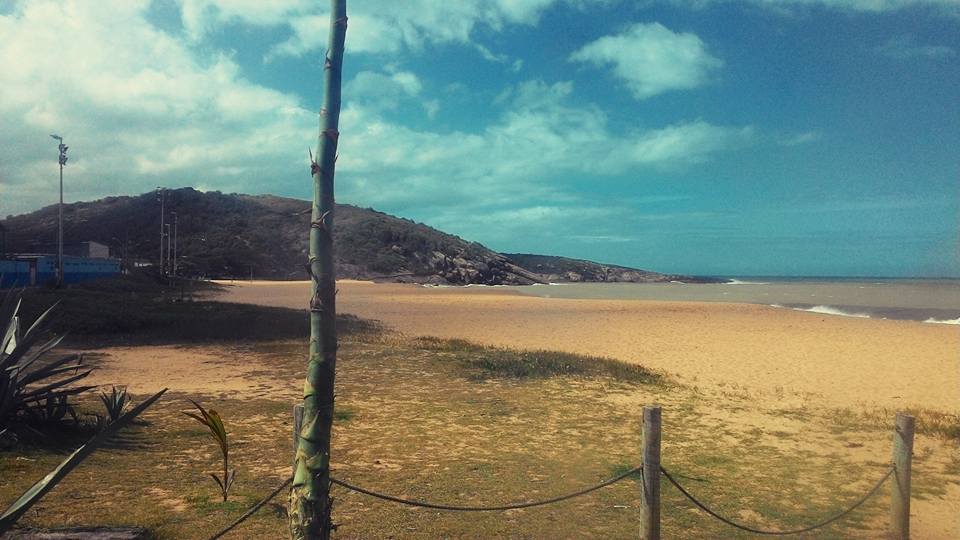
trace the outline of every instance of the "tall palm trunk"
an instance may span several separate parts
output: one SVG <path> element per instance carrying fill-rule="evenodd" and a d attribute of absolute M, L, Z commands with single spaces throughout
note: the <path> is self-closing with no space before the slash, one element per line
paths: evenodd
<path fill-rule="evenodd" d="M 328 539 L 332 530 L 329 462 L 334 403 L 334 386 L 337 344 L 335 298 L 335 278 L 333 252 L 334 176 L 339 132 L 338 128 L 341 96 L 341 72 L 347 23 L 346 0 L 331 0 L 331 12 L 329 42 L 324 71 L 324 102 L 320 112 L 320 129 L 316 154 L 320 161 L 311 163 L 314 191 L 309 238 L 309 267 L 312 280 L 312 294 L 310 302 L 310 331 L 309 354 L 303 401 L 303 422 L 299 437 L 289 511 L 291 536 L 295 540 Z"/>

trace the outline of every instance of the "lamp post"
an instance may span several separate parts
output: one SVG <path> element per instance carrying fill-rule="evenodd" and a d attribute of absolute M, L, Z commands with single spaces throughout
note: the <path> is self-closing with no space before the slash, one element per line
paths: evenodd
<path fill-rule="evenodd" d="M 165 215 L 164 210 L 164 188 L 157 186 L 156 192 L 161 204 L 160 213 L 160 244 L 159 271 L 161 276 L 165 274 L 164 255 L 164 232 L 165 234 L 164 219 Z"/>
<path fill-rule="evenodd" d="M 167 244 L 166 247 L 166 252 L 167 260 L 164 266 L 167 275 L 169 275 L 171 268 L 170 255 L 171 257 L 171 229 L 172 225 L 169 223 L 165 223 L 166 233 L 165 231 Z"/>
<path fill-rule="evenodd" d="M 173 277 L 176 278 L 177 272 L 177 236 L 178 220 L 178 216 L 177 212 L 171 212 L 173 216 L 174 220 L 173 231 L 173 245 L 172 252 L 173 254 L 171 270 Z"/>
<path fill-rule="evenodd" d="M 68 148 L 63 142 L 63 137 L 51 133 L 50 137 L 58 141 L 60 178 L 59 187 L 58 226 L 58 243 L 57 266 L 57 287 L 62 286 L 64 278 L 63 249 L 63 169 L 68 159 L 66 155 Z"/>

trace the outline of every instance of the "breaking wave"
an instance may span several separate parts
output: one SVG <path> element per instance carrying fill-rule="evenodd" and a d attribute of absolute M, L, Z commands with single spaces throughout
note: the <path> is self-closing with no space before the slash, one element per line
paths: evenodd
<path fill-rule="evenodd" d="M 805 307 L 786 306 L 779 304 L 769 304 L 770 307 L 791 309 L 791 310 L 808 312 L 821 314 L 861 318 L 872 318 L 871 314 L 845 311 L 842 309 L 826 305 L 820 305 Z"/>
<path fill-rule="evenodd" d="M 960 325 L 960 318 L 954 319 L 936 319 L 931 317 L 923 321 L 925 323 L 939 324 L 943 324 Z"/>

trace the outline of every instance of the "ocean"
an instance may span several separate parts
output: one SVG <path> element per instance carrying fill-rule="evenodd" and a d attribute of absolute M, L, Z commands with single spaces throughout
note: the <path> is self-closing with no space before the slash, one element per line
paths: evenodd
<path fill-rule="evenodd" d="M 654 283 L 577 283 L 508 287 L 522 294 L 549 298 L 616 299 L 723 302 L 761 304 L 779 308 L 807 311 L 837 316 L 907 320 L 931 323 L 960 325 L 960 279 L 844 278 L 761 278 L 734 278 L 731 283 L 716 284 Z"/>

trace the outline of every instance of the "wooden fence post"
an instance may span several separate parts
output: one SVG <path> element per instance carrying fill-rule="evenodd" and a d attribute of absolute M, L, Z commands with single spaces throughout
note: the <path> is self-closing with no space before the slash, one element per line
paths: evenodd
<path fill-rule="evenodd" d="M 299 434 L 302 428 L 303 414 L 303 404 L 296 404 L 293 409 L 293 457 L 294 465 L 296 462 L 296 454 L 299 447 Z"/>
<path fill-rule="evenodd" d="M 643 474 L 641 500 L 641 540 L 660 540 L 660 476 L 661 420 L 661 406 L 654 405 L 643 407 L 642 444 Z"/>
<path fill-rule="evenodd" d="M 910 524 L 911 463 L 912 462 L 915 417 L 898 411 L 895 422 L 895 431 L 893 437 L 893 465 L 895 469 L 892 486 L 891 513 L 891 536 L 896 540 L 908 540 Z"/>

